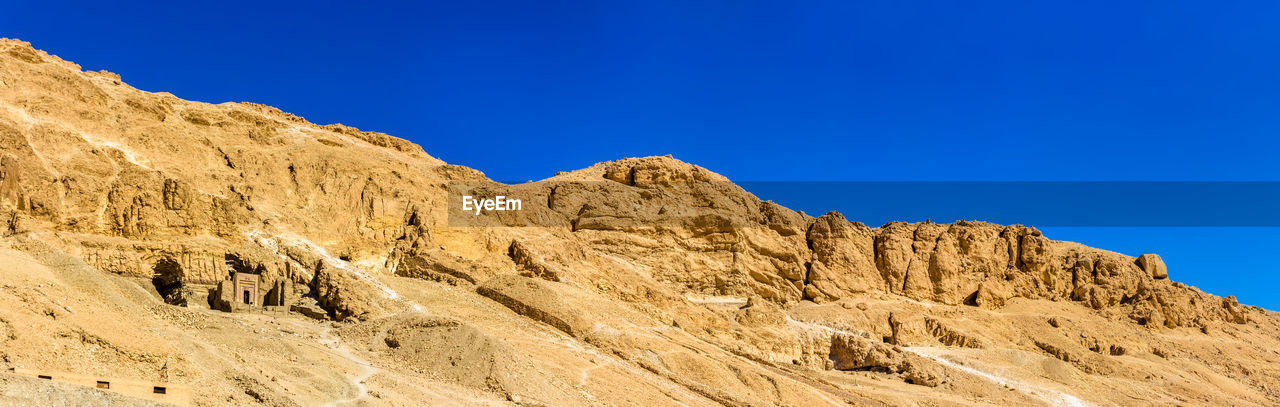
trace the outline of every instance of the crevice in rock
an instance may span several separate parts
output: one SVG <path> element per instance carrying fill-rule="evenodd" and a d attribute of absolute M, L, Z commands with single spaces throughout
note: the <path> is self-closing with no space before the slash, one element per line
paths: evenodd
<path fill-rule="evenodd" d="M 217 148 L 218 153 L 220 154 L 222 159 L 223 159 L 226 166 L 231 169 L 237 169 L 231 157 L 221 148 Z"/>
<path fill-rule="evenodd" d="M 288 166 L 289 177 L 293 187 L 295 191 L 299 190 L 300 185 L 299 185 L 296 165 L 294 163 L 290 163 Z"/>

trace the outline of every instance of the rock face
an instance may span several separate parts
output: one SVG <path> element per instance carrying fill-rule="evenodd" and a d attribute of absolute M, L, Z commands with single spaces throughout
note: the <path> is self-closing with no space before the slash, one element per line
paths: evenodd
<path fill-rule="evenodd" d="M 721 219 L 728 228 L 685 235 L 678 241 L 666 241 L 661 233 L 636 238 L 632 228 L 592 221 L 592 229 L 577 232 L 595 250 L 617 252 L 617 242 L 627 242 L 645 248 L 623 256 L 656 269 L 671 271 L 658 277 L 708 295 L 758 296 L 783 303 L 805 300 L 829 302 L 872 291 L 899 295 L 916 300 L 999 309 L 1011 298 L 1074 300 L 1099 311 L 1116 308 L 1129 313 L 1137 323 L 1149 319 L 1152 312 L 1169 326 L 1189 326 L 1194 319 L 1223 320 L 1231 318 L 1215 306 L 1186 306 L 1182 304 L 1222 304 L 1221 300 L 1169 283 L 1159 256 L 1149 255 L 1144 260 L 1074 244 L 1049 240 L 1036 228 L 966 221 L 948 224 L 895 222 L 873 229 L 834 213 L 811 219 L 778 206 L 754 200 L 751 195 L 713 180 L 705 170 L 657 157 L 617 161 L 570 174 L 582 176 L 604 171 L 605 177 L 630 186 L 630 178 L 618 174 L 645 173 L 639 185 L 612 193 L 610 185 L 591 185 L 592 189 L 610 191 L 602 204 L 567 205 L 559 211 L 580 227 L 602 207 L 630 208 L 626 220 L 655 225 L 681 225 L 675 214 L 658 209 L 687 207 L 682 201 L 701 199 L 712 203 L 697 216 Z M 557 185 L 556 202 L 580 189 L 578 184 Z M 1161 301 L 1149 293 L 1156 291 L 1179 298 Z M 696 253 L 686 253 L 686 247 L 698 247 Z M 706 177 L 706 183 L 689 182 Z"/>
<path fill-rule="evenodd" d="M 900 374 L 910 383 L 933 387 L 940 385 L 945 381 L 941 368 L 935 363 L 917 355 L 908 353 L 893 345 L 850 336 L 837 336 L 832 341 L 830 358 L 834 363 L 834 368 L 838 370 L 872 370 Z"/>
<path fill-rule="evenodd" d="M 805 297 L 818 301 L 839 299 L 842 294 L 885 290 L 896 283 L 892 278 L 882 278 L 882 274 L 876 267 L 874 261 L 875 254 L 874 247 L 875 236 L 871 229 L 860 223 L 850 222 L 838 213 L 832 212 L 817 218 L 808 229 L 807 238 L 812 249 L 812 255 L 804 293 Z"/>
<path fill-rule="evenodd" d="M 272 107 L 248 103 L 203 104 L 133 89 L 112 73 L 91 72 L 14 39 L 0 42 L 0 267 L 0 363 L 71 366 L 156 378 L 155 366 L 174 366 L 175 379 L 194 384 L 198 405 L 365 403 L 371 405 L 494 404 L 518 401 L 525 405 L 930 405 L 1134 404 L 1275 405 L 1280 381 L 1276 315 L 1172 281 L 1159 255 L 1132 256 L 1050 239 L 1033 227 L 970 221 L 865 225 L 834 212 L 813 217 L 758 198 L 713 171 L 668 157 L 624 158 L 522 184 L 503 185 L 470 168 L 445 164 L 407 141 L 342 125 L 316 125 Z M 459 189 L 522 199 L 520 211 L 464 215 L 451 204 Z M 237 309 L 231 272 L 258 275 L 258 299 L 271 313 L 218 313 Z"/>

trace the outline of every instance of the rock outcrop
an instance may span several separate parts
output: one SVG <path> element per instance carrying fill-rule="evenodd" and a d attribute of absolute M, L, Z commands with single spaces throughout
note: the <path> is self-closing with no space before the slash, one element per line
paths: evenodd
<path fill-rule="evenodd" d="M 1155 254 L 1137 258 L 1049 239 L 1033 227 L 966 221 L 947 224 L 894 222 L 873 229 L 833 212 L 813 219 L 779 206 L 761 201 L 700 168 L 662 157 L 614 161 L 547 181 L 586 179 L 597 174 L 621 186 L 572 183 L 555 186 L 555 208 L 577 226 L 574 235 L 594 249 L 613 253 L 661 272 L 657 277 L 708 295 L 758 296 L 782 303 L 804 300 L 828 302 L 868 292 L 880 292 L 949 305 L 967 304 L 997 310 L 1012 298 L 1076 301 L 1096 310 L 1116 309 L 1142 324 L 1156 318 L 1169 327 L 1191 326 L 1193 320 L 1232 320 L 1224 300 L 1168 281 L 1164 264 Z M 582 190 L 603 196 L 603 200 L 575 206 L 569 197 Z M 692 219 L 719 219 L 724 226 L 716 229 L 689 227 Z M 655 225 L 648 228 L 620 227 L 616 219 L 626 219 L 629 224 Z M 619 248 L 619 242 L 643 248 L 635 250 Z M 611 222 L 586 221 L 607 215 Z M 668 237 L 665 229 L 682 226 Z"/>
<path fill-rule="evenodd" d="M 830 358 L 834 363 L 834 368 L 838 370 L 873 370 L 902 375 L 905 380 L 911 383 L 932 387 L 942 384 L 945 380 L 942 369 L 932 362 L 920 356 L 906 352 L 893 345 L 845 335 L 833 337 Z"/>

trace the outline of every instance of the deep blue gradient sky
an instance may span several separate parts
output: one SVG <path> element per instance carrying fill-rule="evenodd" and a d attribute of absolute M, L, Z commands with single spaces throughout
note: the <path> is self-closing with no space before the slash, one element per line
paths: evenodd
<path fill-rule="evenodd" d="M 136 87 L 206 102 L 249 101 L 273 105 L 321 124 L 339 122 L 410 139 L 445 161 L 477 168 L 497 180 L 522 181 L 625 156 L 672 154 L 740 181 L 951 180 L 1179 180 L 1279 180 L 1280 32 L 1278 2 L 1011 2 L 810 2 L 803 4 L 736 2 L 444 2 L 433 4 L 223 2 L 193 5 L 164 2 L 126 4 L 28 2 L 11 3 L 0 17 L 0 35 L 19 38 L 90 69 L 108 69 Z M 1173 278 L 1221 295 L 1236 294 L 1245 303 L 1280 309 L 1280 270 L 1270 261 L 1280 244 L 1276 228 L 1161 228 L 1044 228 L 1051 238 L 1077 241 L 1130 254 L 1157 252 L 1167 258 Z M 813 213 L 837 208 L 808 208 L 804 197 L 766 197 Z"/>

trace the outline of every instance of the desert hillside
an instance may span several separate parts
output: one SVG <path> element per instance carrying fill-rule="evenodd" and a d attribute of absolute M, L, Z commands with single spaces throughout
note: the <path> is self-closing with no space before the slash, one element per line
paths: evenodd
<path fill-rule="evenodd" d="M 624 158 L 514 186 L 493 182 L 475 169 L 446 164 L 407 140 L 337 124 L 317 125 L 272 107 L 250 103 L 205 104 L 132 88 L 110 72 L 92 72 L 14 39 L 0 42 L 0 368 L 61 372 L 188 386 L 192 405 L 498 405 L 951 406 L 988 405 L 1280 405 L 1280 317 L 1182 284 L 1155 254 L 1136 257 L 1051 239 L 1033 227 L 979 222 L 863 224 L 852 213 L 811 216 L 759 199 L 708 169 L 667 157 Z M 0 404 L 118 404 L 132 396 L 0 373 Z M 519 198 L 520 209 L 474 213 L 458 204 L 462 194 Z"/>

